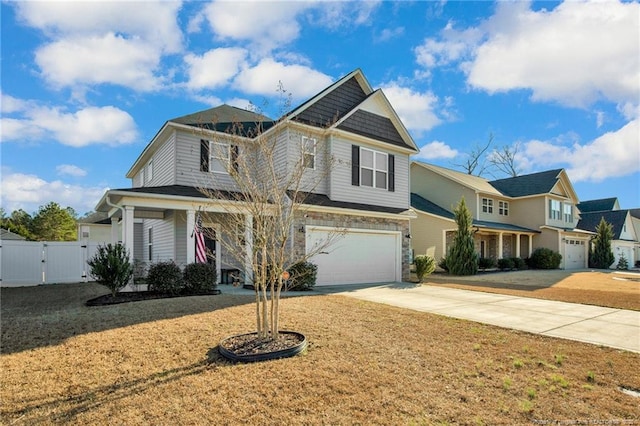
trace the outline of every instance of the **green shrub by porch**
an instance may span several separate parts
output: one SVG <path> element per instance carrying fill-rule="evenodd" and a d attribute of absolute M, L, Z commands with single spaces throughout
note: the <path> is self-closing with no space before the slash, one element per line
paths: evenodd
<path fill-rule="evenodd" d="M 116 293 L 127 285 L 133 275 L 134 268 L 131 264 L 128 250 L 121 244 L 109 244 L 103 245 L 99 245 L 95 254 L 92 258 L 86 261 L 90 268 L 90 274 L 95 278 L 97 283 L 106 287 L 111 291 L 113 297 L 115 297 Z"/>
<path fill-rule="evenodd" d="M 217 286 L 217 275 L 215 266 L 213 264 L 205 263 L 189 263 L 185 268 L 183 273 L 184 283 L 184 288 L 186 292 L 196 294 L 209 292 L 215 290 Z"/>
<path fill-rule="evenodd" d="M 532 254 L 529 260 L 529 266 L 534 269 L 558 269 L 560 265 L 563 256 L 559 253 L 547 248 L 537 248 Z"/>
<path fill-rule="evenodd" d="M 315 286 L 317 277 L 317 265 L 310 262 L 298 262 L 290 267 L 288 270 L 290 277 L 287 287 L 288 290 L 303 291 L 311 290 Z"/>
<path fill-rule="evenodd" d="M 147 277 L 147 281 L 149 285 L 149 290 L 172 295 L 178 295 L 184 288 L 184 282 L 182 272 L 177 264 L 171 261 L 156 263 L 150 266 Z"/>
<path fill-rule="evenodd" d="M 422 282 L 425 276 L 427 276 L 435 271 L 436 263 L 434 258 L 426 255 L 420 255 L 415 257 L 414 262 L 416 269 L 416 274 L 419 282 Z"/>

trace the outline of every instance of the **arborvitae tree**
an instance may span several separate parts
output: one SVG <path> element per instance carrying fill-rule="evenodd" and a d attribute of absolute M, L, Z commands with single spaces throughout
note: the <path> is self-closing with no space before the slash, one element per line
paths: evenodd
<path fill-rule="evenodd" d="M 600 222 L 596 228 L 597 236 L 593 239 L 592 250 L 590 250 L 590 256 L 589 263 L 591 267 L 599 269 L 607 269 L 614 263 L 615 259 L 611 246 L 611 242 L 613 238 L 613 226 L 602 217 Z"/>
<path fill-rule="evenodd" d="M 453 241 L 453 245 L 449 248 L 447 256 L 447 265 L 450 274 L 457 275 L 473 275 L 477 274 L 479 261 L 475 250 L 472 226 L 472 217 L 463 197 L 454 211 L 455 219 L 458 229 Z"/>

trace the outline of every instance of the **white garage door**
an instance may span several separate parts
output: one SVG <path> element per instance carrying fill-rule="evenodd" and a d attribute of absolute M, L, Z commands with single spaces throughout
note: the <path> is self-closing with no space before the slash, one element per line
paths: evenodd
<path fill-rule="evenodd" d="M 392 282 L 401 281 L 401 236 L 400 232 L 367 231 L 351 229 L 343 236 L 338 239 L 310 260 L 318 266 L 317 285 Z M 333 230 L 327 228 L 307 227 L 306 234 L 307 254 L 327 239 Z"/>
<path fill-rule="evenodd" d="M 567 239 L 565 243 L 564 264 L 564 269 L 581 269 L 587 267 L 585 253 L 585 241 L 579 240 Z"/>

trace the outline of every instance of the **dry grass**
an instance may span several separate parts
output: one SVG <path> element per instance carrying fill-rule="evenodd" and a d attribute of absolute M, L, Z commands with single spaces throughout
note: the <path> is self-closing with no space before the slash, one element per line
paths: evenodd
<path fill-rule="evenodd" d="M 252 330 L 253 308 L 250 297 L 223 295 L 147 301 L 107 307 L 84 308 L 83 301 L 102 292 L 93 285 L 2 289 L 1 421 L 5 424 L 169 424 L 173 425 L 238 424 L 282 425 L 287 424 L 527 424 L 537 420 L 607 421 L 611 424 L 630 424 L 640 421 L 639 399 L 620 392 L 619 386 L 640 390 L 639 354 L 541 336 L 336 296 L 308 296 L 284 300 L 283 319 L 285 327 L 305 333 L 310 341 L 308 353 L 289 359 L 252 364 L 232 364 L 217 356 L 216 345 L 225 336 Z"/>
<path fill-rule="evenodd" d="M 640 273 L 636 272 L 602 271 L 584 271 L 576 272 L 559 270 L 547 271 L 537 271 L 521 271 L 489 273 L 466 277 L 455 277 L 444 274 L 435 274 L 426 278 L 426 284 L 430 284 L 448 287 L 536 298 L 594 305 L 623 309 L 640 310 Z"/>

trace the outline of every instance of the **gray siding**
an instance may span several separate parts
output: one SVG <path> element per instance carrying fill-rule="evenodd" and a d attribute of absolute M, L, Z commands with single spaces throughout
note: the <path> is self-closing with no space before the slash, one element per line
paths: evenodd
<path fill-rule="evenodd" d="M 187 261 L 187 233 L 186 212 L 182 211 L 177 211 L 175 215 L 175 249 L 176 253 L 175 260 L 179 265 L 186 265 Z"/>
<path fill-rule="evenodd" d="M 288 131 L 279 137 L 279 144 L 285 144 L 287 147 L 287 158 L 280 164 L 289 165 L 290 172 L 294 171 L 301 160 L 302 150 L 302 137 L 316 138 L 316 146 L 315 169 L 306 169 L 301 182 L 301 188 L 303 191 L 323 194 L 327 194 L 327 187 L 328 173 L 327 169 L 330 165 L 327 160 L 331 157 L 328 151 L 328 144 L 326 139 L 313 134 L 293 131 Z"/>
<path fill-rule="evenodd" d="M 176 169 L 176 157 L 175 153 L 176 149 L 176 134 L 174 131 L 157 151 L 153 154 L 153 171 L 152 178 L 149 182 L 148 176 L 145 176 L 145 182 L 142 186 L 156 186 L 171 185 L 175 183 Z M 148 167 L 148 161 L 145 165 L 145 175 L 148 175 L 147 165 Z"/>
<path fill-rule="evenodd" d="M 226 174 L 204 172 L 200 171 L 200 142 L 203 136 L 195 133 L 188 133 L 184 131 L 178 131 L 176 134 L 176 175 L 175 184 L 225 190 L 235 190 L 236 186 L 232 179 Z"/>
<path fill-rule="evenodd" d="M 387 151 L 378 147 L 365 145 L 360 143 L 356 145 L 378 151 L 392 153 L 395 157 L 395 191 L 391 191 L 368 187 L 352 185 L 351 176 L 351 142 L 343 139 L 333 138 L 331 145 L 332 153 L 336 162 L 330 177 L 330 198 L 335 201 L 344 201 L 388 207 L 403 208 L 409 208 L 409 155 Z"/>
<path fill-rule="evenodd" d="M 174 244 L 175 233 L 174 212 L 167 212 L 167 217 L 163 220 L 156 220 L 148 219 L 143 222 L 143 237 L 144 245 L 143 249 L 145 262 L 154 263 L 171 260 L 175 260 L 175 242 Z M 153 234 L 152 257 L 149 262 L 149 239 L 149 228 L 153 229 Z"/>

